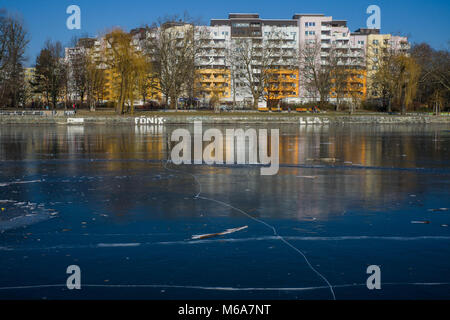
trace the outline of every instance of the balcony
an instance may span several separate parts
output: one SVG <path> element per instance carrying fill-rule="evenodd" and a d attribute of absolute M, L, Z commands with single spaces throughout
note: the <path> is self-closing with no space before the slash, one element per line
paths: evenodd
<path fill-rule="evenodd" d="M 348 41 L 350 40 L 350 36 L 337 35 L 335 38 L 336 41 Z"/>
<path fill-rule="evenodd" d="M 349 48 L 354 49 L 364 49 L 365 45 L 361 44 L 359 44 L 351 43 L 349 46 Z"/>

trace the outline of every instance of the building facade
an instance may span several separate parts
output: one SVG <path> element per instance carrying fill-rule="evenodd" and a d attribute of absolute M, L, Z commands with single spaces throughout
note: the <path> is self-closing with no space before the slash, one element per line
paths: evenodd
<path fill-rule="evenodd" d="M 336 80 L 329 91 L 329 102 L 336 102 L 340 96 L 345 100 L 375 98 L 380 94 L 371 87 L 371 78 L 376 71 L 376 66 L 379 53 L 392 48 L 405 53 L 410 49 L 407 38 L 388 34 L 381 34 L 379 29 L 359 29 L 351 33 L 346 20 L 338 20 L 323 14 L 296 14 L 290 19 L 262 19 L 258 14 L 232 13 L 225 19 L 212 19 L 209 26 L 197 26 L 208 33 L 208 41 L 204 42 L 195 62 L 196 68 L 195 75 L 194 96 L 200 101 L 207 103 L 213 99 L 223 103 L 246 106 L 253 102 L 252 86 L 257 86 L 263 81 L 265 89 L 258 102 L 260 106 L 277 106 L 280 102 L 300 103 L 318 100 L 318 92 L 309 86 L 301 67 L 301 57 L 306 48 L 313 46 L 317 48 L 314 58 L 318 66 L 324 68 L 341 68 L 348 73 L 344 89 L 338 90 Z M 268 51 L 266 45 L 275 45 L 273 60 L 269 68 L 264 66 L 264 51 L 254 55 L 250 70 L 242 65 L 236 65 L 233 56 L 246 41 L 252 41 L 256 50 Z M 106 78 L 104 101 L 114 100 L 113 92 L 114 74 L 101 62 L 105 44 L 101 38 L 93 40 L 86 40 L 89 47 L 89 52 L 98 63 L 98 68 L 105 68 Z M 142 42 L 151 35 L 147 29 L 132 29 L 133 42 L 138 50 L 142 50 Z M 66 59 L 70 61 L 76 54 L 78 49 L 69 47 L 66 51 Z M 162 100 L 161 93 L 157 93 L 153 87 L 150 96 Z M 181 25 L 177 23 L 170 28 L 191 28 L 191 24 Z M 261 72 L 265 72 L 267 76 L 262 80 Z"/>

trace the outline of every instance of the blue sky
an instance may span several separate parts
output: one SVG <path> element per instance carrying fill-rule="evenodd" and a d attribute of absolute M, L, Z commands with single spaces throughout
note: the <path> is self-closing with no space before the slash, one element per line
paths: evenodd
<path fill-rule="evenodd" d="M 28 50 L 29 64 L 33 64 L 36 56 L 47 39 L 58 40 L 65 44 L 69 43 L 70 39 L 76 35 L 88 34 L 92 36 L 105 31 L 115 26 L 120 26 L 128 30 L 144 24 L 150 24 L 158 18 L 167 14 L 181 14 L 187 10 L 192 17 L 200 18 L 203 22 L 208 23 L 211 18 L 226 18 L 229 12 L 241 12 L 260 13 L 262 18 L 278 18 L 283 19 L 292 18 L 294 13 L 323 13 L 338 19 L 348 20 L 349 27 L 353 31 L 360 27 L 365 27 L 367 18 L 366 9 L 369 5 L 375 4 L 380 6 L 382 15 L 382 33 L 399 33 L 410 36 L 412 42 L 427 42 L 437 49 L 446 48 L 450 37 L 450 0 L 385 0 L 381 1 L 365 0 L 310 0 L 306 1 L 296 0 L 170 0 L 163 1 L 147 0 L 1 0 L 0 6 L 15 14 L 21 16 L 31 36 L 31 40 Z M 67 16 L 66 11 L 67 7 L 73 4 L 77 5 L 81 8 L 82 18 L 82 30 L 69 31 L 66 27 Z"/>

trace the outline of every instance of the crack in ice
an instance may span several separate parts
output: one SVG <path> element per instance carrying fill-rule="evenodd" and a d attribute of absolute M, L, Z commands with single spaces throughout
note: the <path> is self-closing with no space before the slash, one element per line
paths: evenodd
<path fill-rule="evenodd" d="M 264 221 L 254 217 L 242 210 L 227 203 L 214 199 L 201 196 L 202 192 L 202 187 L 200 182 L 195 175 L 190 173 L 184 172 L 178 170 L 170 169 L 166 165 L 171 161 L 169 160 L 163 165 L 166 170 L 171 171 L 177 173 L 187 174 L 193 177 L 199 187 L 199 190 L 194 199 L 198 199 L 217 203 L 230 208 L 243 214 L 249 218 L 265 226 L 271 230 L 276 238 L 295 251 L 303 257 L 307 264 L 310 269 L 317 275 L 327 284 L 327 288 L 329 288 L 333 298 L 333 300 L 336 300 L 336 296 L 333 287 L 326 277 L 319 272 L 316 268 L 314 268 L 304 253 L 293 245 L 282 236 L 280 235 L 275 227 L 269 224 Z"/>
<path fill-rule="evenodd" d="M 200 286 L 178 285 L 138 284 L 120 284 L 116 285 L 112 284 L 83 284 L 82 287 L 91 288 L 133 288 L 137 289 L 142 288 L 167 289 L 181 289 L 194 290 L 217 291 L 309 291 L 329 289 L 329 286 L 301 287 L 296 288 L 294 287 L 285 288 L 267 287 L 266 288 L 260 287 L 247 287 L 243 288 L 231 287 L 222 287 L 218 286 L 216 287 Z M 66 288 L 68 284 L 49 284 L 45 285 L 14 286 L 10 287 L 0 287 L 0 291 L 17 290 L 43 289 L 46 288 Z M 383 283 L 383 286 L 449 286 L 450 283 L 446 282 L 439 282 L 435 283 L 429 282 L 431 283 Z M 334 288 L 339 288 L 343 289 L 347 288 L 366 287 L 367 284 L 359 284 L 355 283 L 351 284 L 335 285 Z"/>

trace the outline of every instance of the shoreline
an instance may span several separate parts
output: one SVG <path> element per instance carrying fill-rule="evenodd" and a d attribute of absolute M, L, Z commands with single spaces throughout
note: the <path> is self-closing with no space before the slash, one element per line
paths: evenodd
<path fill-rule="evenodd" d="M 4 125 L 9 124 L 44 125 L 78 125 L 93 124 L 104 125 L 108 124 L 123 125 L 153 125 L 176 124 L 189 124 L 197 121 L 201 121 L 206 124 L 267 123 L 276 123 L 308 125 L 345 124 L 450 124 L 450 116 L 412 115 L 363 114 L 348 115 L 342 114 L 304 114 L 282 113 L 277 114 L 273 113 L 253 113 L 249 114 L 241 113 L 201 114 L 157 112 L 153 113 L 148 112 L 125 116 L 82 113 L 72 116 L 38 116 L 26 115 L 22 116 L 12 115 L 0 115 L 0 124 Z"/>

